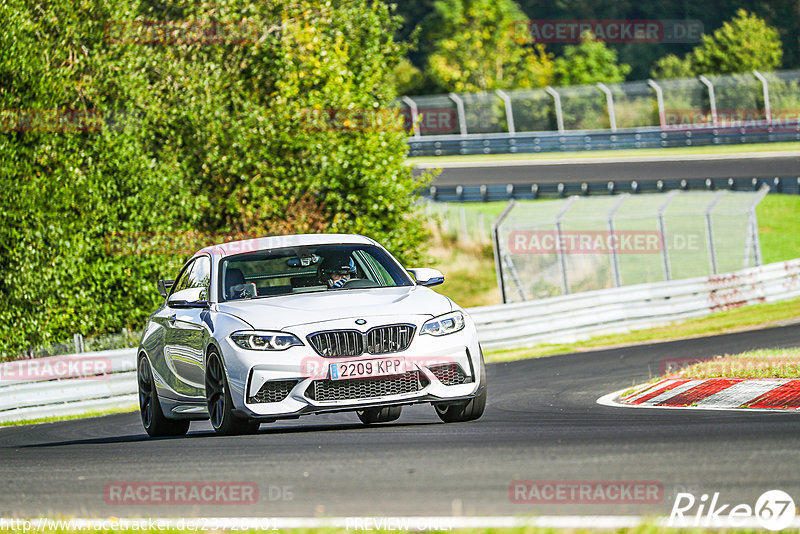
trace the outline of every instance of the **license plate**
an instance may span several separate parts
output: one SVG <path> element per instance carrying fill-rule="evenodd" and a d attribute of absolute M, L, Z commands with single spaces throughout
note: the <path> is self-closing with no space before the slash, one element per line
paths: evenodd
<path fill-rule="evenodd" d="M 405 373 L 405 362 L 404 358 L 395 357 L 397 358 L 388 358 L 340 362 L 330 364 L 330 376 L 332 380 L 366 378 L 397 375 Z"/>

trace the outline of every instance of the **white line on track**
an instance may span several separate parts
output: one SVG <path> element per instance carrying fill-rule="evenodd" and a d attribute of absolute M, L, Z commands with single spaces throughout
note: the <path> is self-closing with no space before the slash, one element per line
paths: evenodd
<path fill-rule="evenodd" d="M 698 154 L 676 155 L 650 156 L 610 157 L 555 159 L 544 159 L 540 158 L 532 159 L 499 160 L 461 161 L 444 161 L 438 162 L 434 159 L 427 159 L 417 163 L 412 161 L 408 163 L 419 169 L 452 168 L 481 168 L 527 166 L 539 166 L 585 164 L 608 163 L 636 163 L 659 162 L 705 161 L 728 160 L 757 159 L 800 158 L 800 151 L 774 151 L 772 152 L 761 152 L 726 154 Z"/>
<path fill-rule="evenodd" d="M 377 530 L 420 531 L 487 528 L 539 527 L 544 528 L 605 530 L 637 527 L 648 524 L 664 527 L 669 527 L 669 518 L 619 515 L 559 516 L 418 516 L 400 517 L 378 516 L 357 516 L 321 518 L 301 517 L 216 517 L 157 518 L 63 519 L 63 523 L 69 523 L 73 529 L 86 530 L 92 528 L 99 530 L 109 530 L 110 521 L 114 521 L 124 529 L 140 528 L 174 529 L 197 530 L 186 526 L 190 521 L 195 525 L 205 525 L 214 530 L 242 530 L 246 529 L 265 530 L 337 528 L 356 531 L 365 530 Z M 755 518 L 741 518 L 738 528 L 764 528 Z M 33 525 L 53 520 L 37 518 L 17 521 L 28 521 Z M 800 528 L 800 517 L 796 517 L 788 527 Z"/>

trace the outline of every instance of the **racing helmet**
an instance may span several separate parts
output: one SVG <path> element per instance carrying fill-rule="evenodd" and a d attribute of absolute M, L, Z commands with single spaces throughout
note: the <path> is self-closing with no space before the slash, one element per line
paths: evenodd
<path fill-rule="evenodd" d="M 323 278 L 327 283 L 329 287 L 334 288 L 342 287 L 346 283 L 347 279 L 341 279 L 335 282 L 332 279 L 331 275 L 335 274 L 351 276 L 357 273 L 353 259 L 347 253 L 338 253 L 324 258 L 320 268 L 320 272 Z"/>

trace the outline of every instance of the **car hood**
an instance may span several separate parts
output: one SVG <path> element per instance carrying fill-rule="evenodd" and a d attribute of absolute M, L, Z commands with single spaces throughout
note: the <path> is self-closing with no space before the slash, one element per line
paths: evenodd
<path fill-rule="evenodd" d="M 453 310 L 450 299 L 427 288 L 419 286 L 400 287 L 319 292 L 260 298 L 240 301 L 220 303 L 218 308 L 221 312 L 230 314 L 250 324 L 256 329 L 278 330 L 291 326 L 355 317 L 394 316 L 402 315 L 437 316 Z"/>

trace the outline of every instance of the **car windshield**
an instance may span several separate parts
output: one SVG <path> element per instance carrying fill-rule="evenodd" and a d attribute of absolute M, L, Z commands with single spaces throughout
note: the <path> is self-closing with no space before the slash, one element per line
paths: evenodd
<path fill-rule="evenodd" d="M 253 252 L 224 259 L 221 263 L 221 301 L 226 301 L 312 292 L 404 286 L 414 285 L 412 281 L 402 268 L 384 250 L 372 245 L 318 245 Z"/>

